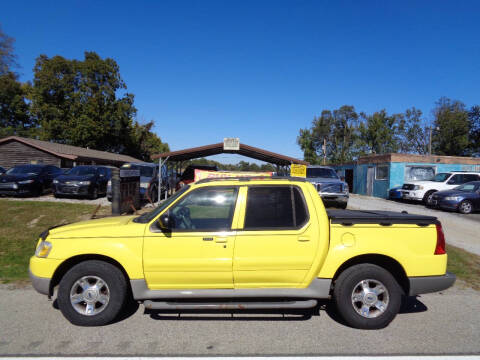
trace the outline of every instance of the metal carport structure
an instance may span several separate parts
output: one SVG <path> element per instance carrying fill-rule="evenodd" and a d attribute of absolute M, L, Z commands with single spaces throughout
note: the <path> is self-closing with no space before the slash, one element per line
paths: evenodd
<path fill-rule="evenodd" d="M 276 165 L 278 173 L 282 171 L 286 172 L 291 164 L 309 165 L 309 163 L 305 161 L 252 146 L 240 143 L 237 138 L 237 144 L 232 147 L 226 146 L 226 141 L 222 142 L 203 146 L 174 151 L 153 155 L 152 158 L 159 160 L 159 165 L 160 169 L 166 162 L 175 163 L 177 170 L 181 167 L 183 162 L 190 160 L 224 153 L 241 155 Z M 159 192 L 161 188 L 161 182 L 159 185 Z M 160 176 L 158 181 L 162 181 Z"/>

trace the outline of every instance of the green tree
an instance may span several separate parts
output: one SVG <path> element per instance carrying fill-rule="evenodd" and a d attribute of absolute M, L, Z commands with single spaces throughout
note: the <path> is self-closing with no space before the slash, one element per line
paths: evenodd
<path fill-rule="evenodd" d="M 16 56 L 14 52 L 14 47 L 13 45 L 15 40 L 3 32 L 0 25 L 0 76 L 5 75 L 12 72 L 12 68 L 17 66 L 16 60 Z"/>
<path fill-rule="evenodd" d="M 145 161 L 149 162 L 153 161 L 151 157 L 152 155 L 166 152 L 170 151 L 167 143 L 163 143 L 159 137 L 154 133 L 151 130 L 154 125 L 153 120 L 143 125 L 135 121 L 131 134 L 132 137 L 129 151 L 128 151 L 130 155 Z"/>
<path fill-rule="evenodd" d="M 26 101 L 26 94 L 27 90 L 25 86 L 18 82 L 14 74 L 10 72 L 0 76 L 0 137 L 12 135 L 28 136 L 31 129 L 35 127 L 35 123 L 31 121 L 29 114 L 29 107 Z"/>
<path fill-rule="evenodd" d="M 400 144 L 399 134 L 403 131 L 402 124 L 402 118 L 399 114 L 388 115 L 385 110 L 382 110 L 369 115 L 365 113 L 361 113 L 362 121 L 359 126 L 359 134 L 358 145 L 360 148 L 361 153 L 375 153 L 380 154 L 396 152 L 399 150 Z"/>
<path fill-rule="evenodd" d="M 133 119 L 136 113 L 133 94 L 125 93 L 126 85 L 120 76 L 119 67 L 112 58 L 101 59 L 95 52 L 85 52 L 84 61 L 69 60 L 59 56 L 49 58 L 45 55 L 38 56 L 34 69 L 34 77 L 32 93 L 32 114 L 38 119 L 42 129 L 42 138 L 72 145 L 92 148 L 120 153 L 124 153 L 132 148 Z M 116 96 L 119 92 L 124 92 L 123 97 Z"/>
<path fill-rule="evenodd" d="M 329 163 L 340 163 L 350 161 L 353 159 L 356 153 L 355 146 L 357 138 L 357 127 L 358 115 L 353 106 L 345 105 L 335 110 L 323 110 L 320 116 L 314 118 L 310 129 L 301 129 L 297 138 L 297 142 L 304 153 L 304 159 L 312 164 L 321 164 L 325 155 Z M 324 150 L 324 142 L 326 146 Z"/>
<path fill-rule="evenodd" d="M 399 151 L 406 153 L 428 154 L 429 132 L 428 127 L 424 125 L 425 121 L 421 110 L 420 110 L 413 107 L 406 110 L 404 114 L 399 114 L 400 123 L 399 126 L 401 140 L 400 138 Z"/>
<path fill-rule="evenodd" d="M 469 128 L 469 146 L 472 152 L 480 152 L 480 106 L 476 105 L 471 107 L 470 111 L 468 112 Z"/>
<path fill-rule="evenodd" d="M 469 144 L 469 126 L 468 113 L 465 106 L 462 102 L 443 97 L 436 102 L 436 106 L 433 111 L 434 117 L 434 126 L 435 130 L 432 137 L 432 151 L 436 154 L 453 156 L 458 155 L 464 155 Z"/>

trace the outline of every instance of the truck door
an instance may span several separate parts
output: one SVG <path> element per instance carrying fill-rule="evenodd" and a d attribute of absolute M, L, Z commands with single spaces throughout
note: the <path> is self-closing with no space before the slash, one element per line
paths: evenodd
<path fill-rule="evenodd" d="M 311 219 L 306 202 L 312 199 L 305 199 L 300 188 L 296 186 L 284 185 L 253 185 L 242 189 L 242 196 L 245 192 L 243 225 L 241 215 L 238 225 L 233 262 L 233 274 L 235 288 L 278 287 L 295 287 L 302 283 L 312 266 L 318 244 L 318 223 L 315 219 Z"/>
<path fill-rule="evenodd" d="M 170 233 L 163 232 L 153 226 L 146 230 L 143 251 L 145 279 L 150 289 L 190 289 L 213 288 L 233 288 L 232 263 L 235 235 L 235 231 L 232 231 L 232 223 L 238 191 L 238 187 L 205 187 L 192 190 L 167 210 L 174 223 Z"/>

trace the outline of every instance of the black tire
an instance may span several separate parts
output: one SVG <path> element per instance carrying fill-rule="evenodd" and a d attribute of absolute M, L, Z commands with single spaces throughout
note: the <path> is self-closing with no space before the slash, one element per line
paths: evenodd
<path fill-rule="evenodd" d="M 336 206 L 340 209 L 346 209 L 347 207 L 347 203 L 340 203 Z"/>
<path fill-rule="evenodd" d="M 59 307 L 62 313 L 72 324 L 82 326 L 100 326 L 108 324 L 116 319 L 124 307 L 127 301 L 127 283 L 122 271 L 115 266 L 106 262 L 95 260 L 89 260 L 80 263 L 72 267 L 63 277 L 60 282 L 57 299 Z M 89 279 L 96 278 L 100 279 L 106 284 L 98 294 L 108 294 L 108 300 L 105 305 L 98 300 L 93 305 L 95 311 L 100 311 L 96 314 L 89 315 L 78 312 L 70 300 L 72 292 L 81 297 L 86 298 L 90 295 L 85 292 L 75 293 L 74 289 L 82 278 L 87 278 L 87 285 Z M 79 301 L 78 308 L 87 307 L 87 301 Z"/>
<path fill-rule="evenodd" d="M 89 199 L 92 200 L 94 200 L 98 198 L 98 191 L 97 187 L 94 187 L 94 188 L 91 195 L 89 195 Z"/>
<path fill-rule="evenodd" d="M 425 194 L 423 198 L 423 202 L 425 205 L 426 206 L 431 206 L 431 200 L 432 195 L 437 191 L 431 190 L 426 193 Z"/>
<path fill-rule="evenodd" d="M 388 271 L 381 267 L 373 264 L 359 264 L 351 267 L 342 272 L 336 281 L 334 286 L 333 297 L 339 314 L 349 326 L 361 329 L 378 329 L 386 327 L 395 317 L 400 309 L 403 291 L 395 279 Z M 380 289 L 375 286 L 383 285 L 386 291 L 384 293 L 377 295 L 370 291 L 358 293 L 355 291 L 360 288 L 363 281 L 367 283 L 369 288 L 374 285 L 371 289 Z M 371 301 L 383 305 L 383 310 L 373 305 L 369 305 Z M 363 299 L 354 303 L 354 298 L 355 294 Z M 360 314 L 364 306 L 366 308 L 364 316 Z"/>
<path fill-rule="evenodd" d="M 463 214 L 469 214 L 473 212 L 473 204 L 468 200 L 463 200 L 458 206 L 458 211 Z"/>
<path fill-rule="evenodd" d="M 152 202 L 152 203 L 156 203 L 158 199 L 158 191 L 156 186 L 153 186 L 150 191 L 150 198 Z"/>

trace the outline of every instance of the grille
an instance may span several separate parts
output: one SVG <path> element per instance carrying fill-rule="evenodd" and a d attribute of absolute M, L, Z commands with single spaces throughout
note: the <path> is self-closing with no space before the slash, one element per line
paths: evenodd
<path fill-rule="evenodd" d="M 318 192 L 333 193 L 338 193 L 342 192 L 342 185 L 340 184 L 318 184 L 317 183 L 316 188 Z"/>
<path fill-rule="evenodd" d="M 414 185 L 412 184 L 403 184 L 402 189 L 407 190 L 412 190 L 414 189 Z"/>
<path fill-rule="evenodd" d="M 0 189 L 13 189 L 13 187 L 14 183 L 0 183 Z"/>

